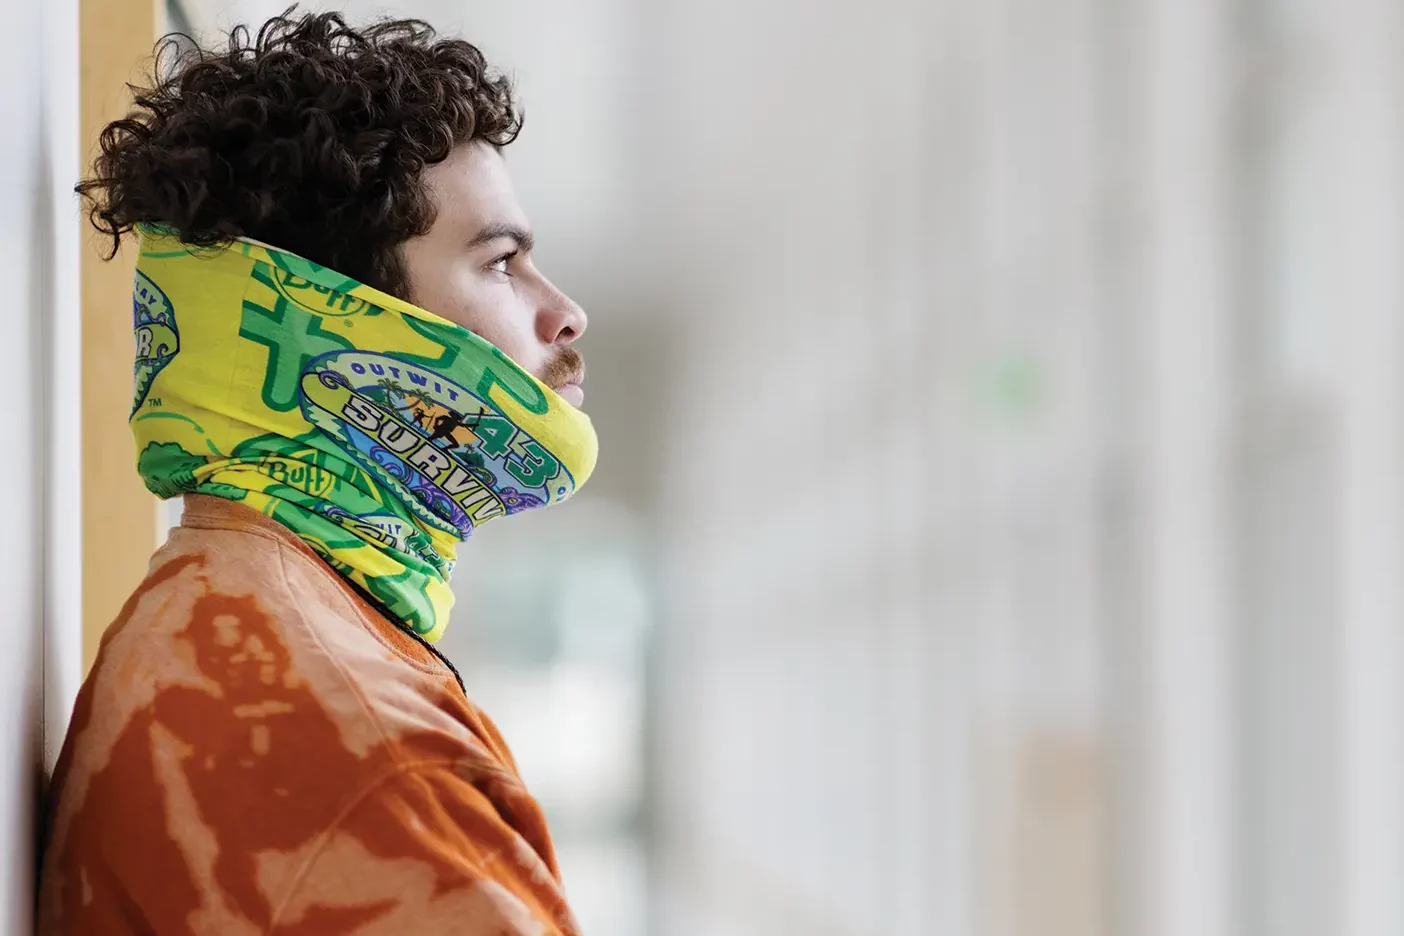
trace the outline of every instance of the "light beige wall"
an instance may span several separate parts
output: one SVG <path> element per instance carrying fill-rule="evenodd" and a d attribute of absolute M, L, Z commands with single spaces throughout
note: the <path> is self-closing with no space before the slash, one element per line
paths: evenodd
<path fill-rule="evenodd" d="M 82 255 L 82 370 L 81 428 L 82 464 L 84 666 L 91 666 L 101 635 L 144 575 L 158 536 L 157 502 L 145 489 L 134 470 L 133 444 L 127 426 L 131 403 L 132 360 L 131 287 L 136 255 L 130 244 L 110 263 L 100 257 L 105 244 L 90 228 L 85 228 Z M 131 101 L 126 82 L 140 81 L 162 21 L 156 0 L 80 0 L 81 83 L 81 143 L 85 167 L 97 151 L 97 142 L 102 126 L 126 113 Z"/>

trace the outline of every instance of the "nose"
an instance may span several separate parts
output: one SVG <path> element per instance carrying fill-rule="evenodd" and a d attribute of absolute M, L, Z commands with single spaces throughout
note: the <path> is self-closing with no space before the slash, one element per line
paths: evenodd
<path fill-rule="evenodd" d="M 550 345 L 560 344 L 569 345 L 579 338 L 585 332 L 588 322 L 587 316 L 581 306 L 553 286 L 549 286 L 546 300 L 538 311 L 536 324 L 538 337 L 543 343 Z"/>

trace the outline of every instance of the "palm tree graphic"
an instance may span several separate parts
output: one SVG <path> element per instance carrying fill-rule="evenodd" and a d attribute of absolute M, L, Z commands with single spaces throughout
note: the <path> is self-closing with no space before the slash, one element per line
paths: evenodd
<path fill-rule="evenodd" d="M 418 395 L 407 391 L 394 379 L 386 377 L 379 380 L 375 386 L 379 387 L 384 392 L 386 404 L 402 416 L 412 409 L 413 402 L 411 398 Z M 397 405 L 394 400 L 397 395 L 401 402 Z"/>

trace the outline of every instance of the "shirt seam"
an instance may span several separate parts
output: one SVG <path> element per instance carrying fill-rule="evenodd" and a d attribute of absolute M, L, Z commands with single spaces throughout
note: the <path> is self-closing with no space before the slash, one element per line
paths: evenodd
<path fill-rule="evenodd" d="M 287 883 L 284 893 L 273 908 L 267 925 L 263 931 L 263 936 L 267 936 L 277 928 L 283 915 L 309 870 L 325 851 L 333 835 L 353 812 L 392 781 L 401 776 L 432 768 L 452 768 L 454 761 L 442 758 L 405 762 L 397 762 L 384 769 L 378 776 L 347 802 L 343 808 L 318 834 L 317 841 L 304 857 Z"/>
<path fill-rule="evenodd" d="M 367 795 L 405 767 L 397 746 L 391 744 L 389 736 L 362 689 L 328 647 L 308 621 L 300 606 L 294 598 L 286 569 L 287 546 L 270 536 L 278 546 L 280 583 L 290 600 L 289 605 L 307 633 L 340 676 L 377 734 L 393 764 L 376 782 L 369 784 L 361 794 L 353 798 L 321 834 L 323 840 L 313 850 L 290 882 L 270 921 L 269 930 L 273 927 L 313 857 L 320 853 L 330 832 L 338 826 L 355 806 L 360 804 Z"/>
<path fill-rule="evenodd" d="M 377 714 L 358 683 L 350 674 L 345 666 L 331 651 L 315 628 L 311 626 L 292 592 L 286 569 L 286 548 L 279 542 L 279 559 L 280 581 L 289 599 L 289 606 L 306 632 L 315 643 L 327 660 L 336 670 L 353 694 L 366 717 L 375 728 L 381 742 L 385 743 L 388 751 L 394 756 L 394 752 L 389 743 L 390 738 Z"/>
<path fill-rule="evenodd" d="M 343 586 L 336 589 L 336 597 L 345 607 L 347 611 L 376 642 L 396 656 L 396 658 L 420 672 L 430 676 L 447 677 L 447 673 L 429 663 L 417 660 L 402 652 L 378 633 L 377 629 L 365 616 L 362 610 L 346 594 Z M 271 537 L 278 545 L 284 583 L 287 584 L 286 560 L 290 554 L 293 558 L 313 567 L 318 573 L 336 575 L 334 570 L 294 549 L 275 537 Z M 330 652 L 318 637 L 316 637 L 324 652 L 331 656 Z"/>

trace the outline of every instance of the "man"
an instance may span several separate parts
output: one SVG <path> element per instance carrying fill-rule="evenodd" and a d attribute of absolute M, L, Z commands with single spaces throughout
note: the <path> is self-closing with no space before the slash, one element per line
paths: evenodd
<path fill-rule="evenodd" d="M 431 646 L 448 621 L 455 546 L 485 520 L 568 498 L 593 470 L 596 441 L 581 405 L 582 360 L 571 347 L 587 320 L 532 264 L 532 237 L 500 154 L 521 128 L 508 83 L 487 68 L 478 49 L 408 20 L 352 29 L 336 14 L 273 19 L 254 36 L 236 29 L 226 49 L 178 54 L 167 44 L 151 87 L 138 92 L 133 113 L 107 127 L 93 175 L 80 185 L 100 231 L 141 241 L 134 299 L 137 351 L 132 419 L 140 474 L 157 495 L 186 497 L 185 516 L 110 629 L 80 697 L 54 782 L 39 908 L 41 934 L 471 934 L 575 934 L 545 824 L 493 725 L 466 697 L 456 672 Z M 412 397 L 436 426 L 472 424 L 473 441 L 447 449 L 399 404 Z"/>

